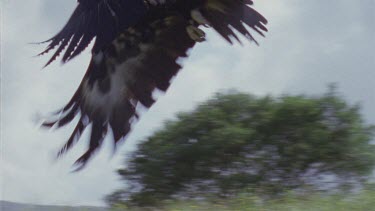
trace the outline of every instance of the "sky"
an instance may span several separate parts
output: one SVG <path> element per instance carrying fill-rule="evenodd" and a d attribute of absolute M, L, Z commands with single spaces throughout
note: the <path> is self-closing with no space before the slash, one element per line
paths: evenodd
<path fill-rule="evenodd" d="M 183 61 L 184 66 L 165 95 L 161 96 L 155 105 L 147 112 L 143 114 L 141 120 L 135 125 L 131 134 L 115 155 L 111 154 L 110 144 L 105 144 L 97 155 L 82 172 L 71 173 L 71 165 L 85 149 L 87 134 L 83 135 L 81 142 L 62 159 L 55 160 L 55 154 L 69 136 L 74 124 L 59 130 L 49 131 L 38 127 L 37 120 L 64 105 L 71 97 L 78 85 L 86 69 L 90 56 L 88 50 L 64 66 L 57 62 L 42 70 L 49 57 L 35 57 L 46 45 L 33 45 L 28 43 L 46 40 L 55 34 L 65 23 L 76 5 L 76 0 L 63 1 L 59 0 L 1 0 L 1 135 L 0 200 L 39 204 L 66 205 L 104 205 L 103 197 L 123 186 L 114 170 L 123 166 L 125 156 L 136 149 L 136 143 L 150 135 L 160 127 L 164 121 L 172 118 L 178 112 L 191 110 L 199 103 L 211 97 L 215 92 L 232 89 L 258 95 L 301 94 L 317 95 L 326 92 L 328 83 L 337 83 L 339 90 L 343 97 L 353 104 L 358 103 L 362 106 L 362 113 L 367 123 L 375 124 L 375 73 L 374 69 L 375 65 L 375 0 L 317 0 L 313 1 L 291 0 L 255 0 L 255 8 L 269 20 L 267 38 L 257 37 L 260 46 L 247 42 L 242 46 L 238 44 L 231 46 L 214 32 L 207 30 L 207 42 L 200 44 L 193 49 L 189 58 Z"/>

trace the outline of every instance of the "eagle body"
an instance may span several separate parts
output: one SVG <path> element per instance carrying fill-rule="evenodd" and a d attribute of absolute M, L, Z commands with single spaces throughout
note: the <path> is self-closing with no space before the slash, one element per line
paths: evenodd
<path fill-rule="evenodd" d="M 85 129 L 91 125 L 91 133 L 87 150 L 76 162 L 77 169 L 81 169 L 100 147 L 105 136 L 111 131 L 115 145 L 126 139 L 132 125 L 139 117 L 136 107 L 150 108 L 155 101 L 153 94 L 156 90 L 164 92 L 168 89 L 171 80 L 181 68 L 177 60 L 188 56 L 186 52 L 199 42 L 205 41 L 204 27 L 211 27 L 230 43 L 234 40 L 239 41 L 237 34 L 241 34 L 250 40 L 255 41 L 249 29 L 263 35 L 262 31 L 268 31 L 264 26 L 267 22 L 265 18 L 251 7 L 253 2 L 249 0 L 78 0 L 77 7 L 63 29 L 51 39 L 46 41 L 50 43 L 42 54 L 55 50 L 47 65 L 51 63 L 62 53 L 62 62 L 66 62 L 77 56 L 93 41 L 92 56 L 90 63 L 79 87 L 69 102 L 64 107 L 42 124 L 47 127 L 61 127 L 69 123 L 78 115 L 79 120 L 72 134 L 57 155 L 62 155 L 76 143 Z"/>

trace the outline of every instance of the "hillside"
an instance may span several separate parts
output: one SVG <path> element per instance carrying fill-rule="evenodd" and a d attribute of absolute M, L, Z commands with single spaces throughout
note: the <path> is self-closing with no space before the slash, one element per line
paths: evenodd
<path fill-rule="evenodd" d="M 59 206 L 48 206 L 38 205 L 28 204 L 16 203 L 4 201 L 0 201 L 0 211 L 108 211 L 108 209 L 100 207 L 79 206 L 79 207 Z"/>

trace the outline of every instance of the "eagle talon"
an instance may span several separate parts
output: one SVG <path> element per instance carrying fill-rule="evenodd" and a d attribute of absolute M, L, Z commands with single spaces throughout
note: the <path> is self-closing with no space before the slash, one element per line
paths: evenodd
<path fill-rule="evenodd" d="M 202 42 L 206 40 L 205 37 L 205 35 L 204 31 L 195 26 L 191 25 L 190 25 L 186 27 L 186 30 L 188 34 L 191 39 L 197 42 Z"/>

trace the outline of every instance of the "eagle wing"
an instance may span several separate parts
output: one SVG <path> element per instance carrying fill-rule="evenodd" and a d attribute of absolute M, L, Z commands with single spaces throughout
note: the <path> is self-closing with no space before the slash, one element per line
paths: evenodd
<path fill-rule="evenodd" d="M 78 89 L 68 104 L 54 115 L 51 120 L 47 121 L 42 125 L 49 127 L 61 127 L 72 121 L 78 115 L 79 120 L 71 136 L 58 154 L 62 155 L 76 143 L 85 129 L 91 125 L 91 134 L 87 151 L 76 161 L 77 169 L 81 169 L 100 147 L 106 134 L 111 130 L 113 135 L 114 145 L 125 139 L 131 128 L 133 122 L 138 119 L 137 106 L 148 108 L 152 106 L 155 101 L 152 95 L 156 89 L 164 92 L 168 89 L 171 80 L 181 68 L 177 61 L 180 58 L 187 57 L 187 51 L 198 42 L 204 41 L 204 32 L 198 26 L 203 25 L 212 27 L 231 44 L 231 38 L 238 39 L 235 30 L 249 39 L 254 40 L 245 24 L 261 34 L 267 30 L 264 26 L 266 19 L 248 5 L 253 2 L 244 0 L 207 0 L 200 4 L 190 8 L 182 7 L 189 12 L 175 12 L 182 6 L 178 4 L 179 0 L 173 9 L 157 7 L 149 11 L 149 15 L 137 24 L 126 29 L 104 48 L 98 51 L 94 51 L 87 71 Z"/>
<path fill-rule="evenodd" d="M 65 50 L 62 58 L 62 62 L 66 62 L 78 55 L 87 47 L 94 38 L 96 38 L 94 46 L 92 50 L 95 53 L 110 43 L 117 35 L 122 30 L 135 24 L 139 19 L 145 15 L 147 9 L 143 1 L 137 0 L 78 0 L 79 4 L 76 8 L 66 24 L 61 31 L 51 38 L 42 43 L 49 42 L 49 44 L 45 50 L 38 55 L 42 55 L 56 48 L 57 48 L 52 56 L 45 66 L 47 66 L 51 63 Z"/>

